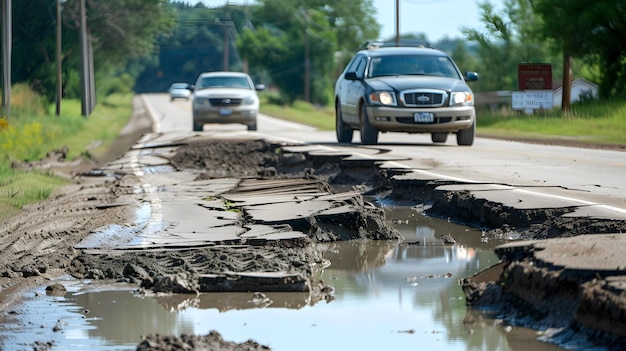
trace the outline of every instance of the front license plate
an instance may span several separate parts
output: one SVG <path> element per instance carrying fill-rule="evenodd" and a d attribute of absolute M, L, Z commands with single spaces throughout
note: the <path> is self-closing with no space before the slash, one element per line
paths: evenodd
<path fill-rule="evenodd" d="M 414 113 L 414 122 L 419 123 L 430 123 L 434 122 L 434 115 L 433 113 L 423 112 L 416 112 L 418 113 Z"/>
<path fill-rule="evenodd" d="M 220 109 L 220 115 L 225 116 L 231 115 L 232 114 L 232 110 L 227 108 L 222 108 L 224 109 Z"/>

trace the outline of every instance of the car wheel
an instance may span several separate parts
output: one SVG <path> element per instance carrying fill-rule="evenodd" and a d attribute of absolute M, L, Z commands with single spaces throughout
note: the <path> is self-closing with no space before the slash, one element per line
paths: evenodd
<path fill-rule="evenodd" d="M 446 132 L 433 132 L 435 133 L 431 133 L 431 138 L 432 142 L 437 143 L 444 143 L 447 141 L 448 133 Z"/>
<path fill-rule="evenodd" d="M 353 129 L 344 122 L 342 118 L 342 113 L 338 102 L 335 109 L 336 125 L 336 136 L 339 143 L 351 143 L 353 136 Z"/>
<path fill-rule="evenodd" d="M 250 131 L 256 131 L 257 129 L 257 122 L 255 121 L 254 123 L 250 124 L 247 125 L 247 130 Z"/>
<path fill-rule="evenodd" d="M 475 121 L 474 121 L 471 127 L 463 130 L 458 131 L 456 136 L 457 138 L 457 144 L 460 146 L 471 146 L 473 143 L 475 135 Z"/>
<path fill-rule="evenodd" d="M 193 131 L 203 131 L 203 125 L 202 123 L 198 124 L 195 120 L 194 118 L 193 123 Z"/>
<path fill-rule="evenodd" d="M 370 145 L 377 144 L 378 140 L 378 130 L 375 129 L 370 125 L 365 105 L 364 103 L 361 107 L 360 119 L 361 123 L 360 128 L 361 140 L 362 144 Z"/>

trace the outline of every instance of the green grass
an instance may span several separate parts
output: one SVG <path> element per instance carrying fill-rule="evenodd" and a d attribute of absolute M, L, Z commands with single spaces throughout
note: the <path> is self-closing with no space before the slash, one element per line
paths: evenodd
<path fill-rule="evenodd" d="M 330 106 L 317 107 L 305 102 L 297 101 L 292 106 L 287 106 L 270 103 L 270 99 L 267 95 L 263 94 L 260 96 L 261 102 L 260 112 L 269 116 L 291 121 L 303 124 L 317 128 L 321 130 L 334 130 L 335 126 L 334 107 Z"/>
<path fill-rule="evenodd" d="M 81 116 L 81 103 L 76 100 L 63 100 L 61 116 L 54 115 L 54 106 L 50 106 L 47 113 L 44 108 L 33 110 L 30 106 L 42 105 L 38 98 L 31 95 L 26 96 L 18 93 L 16 97 L 17 102 L 14 114 L 9 121 L 9 125 L 0 131 L 0 217 L 5 217 L 17 212 L 25 205 L 45 199 L 58 187 L 67 181 L 42 171 L 31 171 L 12 169 L 11 164 L 15 162 L 35 161 L 44 157 L 50 151 L 64 147 L 68 148 L 67 160 L 72 160 L 78 157 L 88 158 L 105 152 L 131 117 L 132 109 L 132 94 L 114 94 L 99 102 L 91 115 L 87 117 Z"/>
<path fill-rule="evenodd" d="M 626 145 L 626 100 L 615 100 L 573 105 L 570 113 L 563 113 L 559 108 L 534 115 L 523 115 L 516 113 L 511 113 L 507 115 L 495 114 L 484 111 L 477 111 L 477 134 L 488 136 L 521 138 L 538 140 L 545 139 L 559 139 L 581 143 L 605 145 Z"/>
<path fill-rule="evenodd" d="M 25 205 L 45 199 L 58 187 L 67 183 L 66 180 L 38 172 L 27 172 L 8 169 L 0 172 L 0 218 L 14 213 Z"/>

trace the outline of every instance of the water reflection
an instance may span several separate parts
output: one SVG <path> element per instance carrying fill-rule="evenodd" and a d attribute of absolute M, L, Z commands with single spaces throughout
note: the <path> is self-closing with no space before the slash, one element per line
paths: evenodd
<path fill-rule="evenodd" d="M 141 335 L 149 333 L 172 334 L 192 333 L 205 334 L 212 330 L 220 332 L 225 340 L 241 342 L 251 339 L 277 350 L 370 350 L 393 349 L 466 350 L 561 350 L 555 346 L 537 341 L 535 331 L 508 326 L 477 311 L 467 310 L 462 292 L 457 281 L 498 262 L 491 248 L 499 243 L 485 242 L 481 232 L 441 220 L 422 216 L 416 210 L 387 208 L 388 216 L 406 239 L 402 242 L 364 241 L 318 244 L 325 256 L 332 264 L 319 273 L 319 278 L 335 288 L 335 301 L 312 301 L 308 294 L 272 293 L 257 295 L 250 293 L 215 293 L 151 297 L 139 296 L 129 291 L 70 292 L 63 298 L 42 297 L 34 300 L 26 311 L 57 316 L 63 311 L 73 311 L 65 319 L 64 333 L 54 333 L 55 349 L 81 349 L 78 345 L 87 345 L 89 350 L 133 350 Z M 447 246 L 442 239 L 445 234 L 453 237 L 457 244 Z M 15 349 L 4 343 L 2 349 Z M 29 333 L 24 326 L 19 332 Z"/>
<path fill-rule="evenodd" d="M 165 311 L 178 312 L 191 308 L 202 309 L 215 309 L 222 313 L 231 310 L 237 310 L 263 308 L 278 308 L 299 309 L 309 305 L 314 305 L 317 301 L 311 299 L 309 293 L 293 293 L 270 292 L 266 293 L 208 293 L 196 295 L 188 295 L 180 294 L 159 296 L 153 297 Z"/>

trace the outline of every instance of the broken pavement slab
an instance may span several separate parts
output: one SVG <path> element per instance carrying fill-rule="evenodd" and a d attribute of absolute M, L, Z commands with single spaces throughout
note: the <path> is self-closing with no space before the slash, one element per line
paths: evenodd
<path fill-rule="evenodd" d="M 468 305 L 487 310 L 494 309 L 501 315 L 533 329 L 560 328 L 560 331 L 550 336 L 551 342 L 565 344 L 578 333 L 586 335 L 595 342 L 613 349 L 624 349 L 626 345 L 626 259 L 626 237 L 622 233 L 581 235 L 567 238 L 512 242 L 498 246 L 495 251 L 503 262 L 463 281 L 462 288 L 466 294 Z"/>
<path fill-rule="evenodd" d="M 512 242 L 498 246 L 494 252 L 502 259 L 509 261 L 525 259 L 531 259 L 537 267 L 546 267 L 553 270 L 562 270 L 566 274 L 592 279 L 598 277 L 626 274 L 626 236 L 620 233 L 604 234 L 582 235 L 568 238 L 558 238 L 543 240 Z"/>

